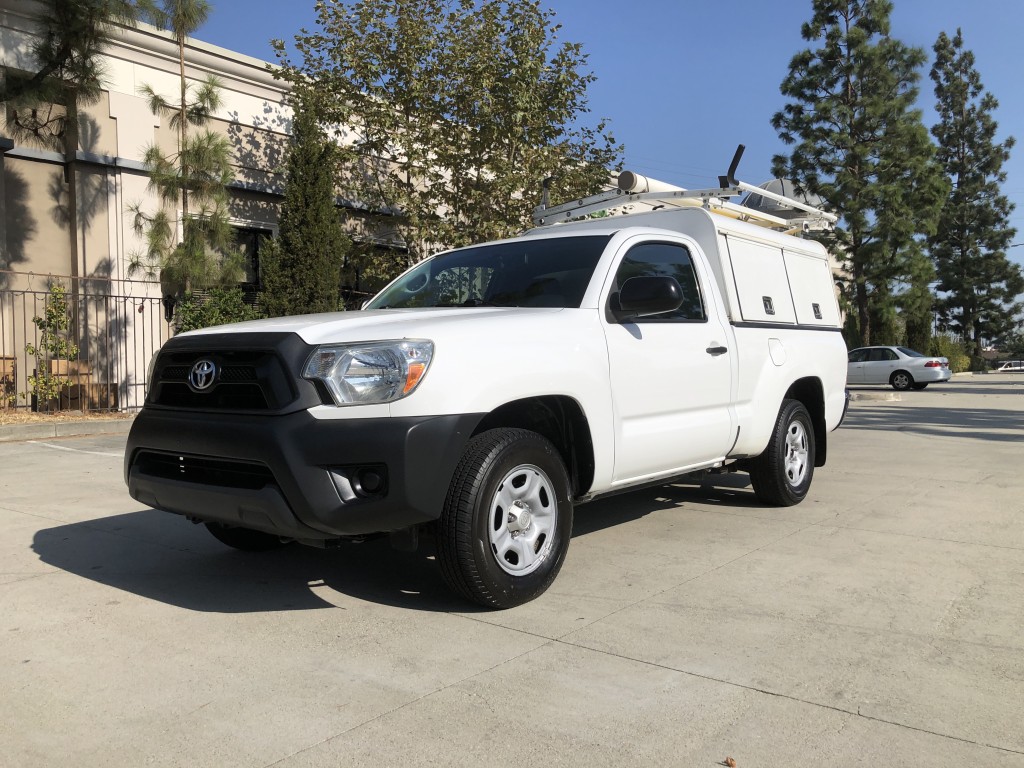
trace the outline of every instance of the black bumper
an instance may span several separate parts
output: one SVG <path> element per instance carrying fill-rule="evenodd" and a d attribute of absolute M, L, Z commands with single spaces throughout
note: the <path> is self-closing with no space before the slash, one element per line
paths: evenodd
<path fill-rule="evenodd" d="M 437 417 L 319 420 L 304 411 L 283 415 L 232 415 L 175 411 L 146 407 L 137 417 L 129 435 L 125 457 L 125 478 L 132 497 L 150 506 L 202 520 L 243 526 L 295 539 L 319 540 L 397 530 L 438 518 L 457 463 L 482 414 L 468 414 Z"/>

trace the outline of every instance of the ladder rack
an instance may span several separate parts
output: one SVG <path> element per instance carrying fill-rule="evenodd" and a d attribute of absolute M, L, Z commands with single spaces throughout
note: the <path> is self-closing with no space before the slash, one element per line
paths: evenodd
<path fill-rule="evenodd" d="M 751 223 L 775 230 L 801 232 L 816 229 L 831 229 L 838 217 L 799 200 L 772 192 L 732 178 L 744 148 L 740 144 L 727 176 L 719 176 L 720 187 L 689 190 L 627 171 L 620 174 L 615 189 L 553 207 L 548 207 L 548 192 L 546 179 L 543 203 L 533 212 L 533 221 L 539 227 L 581 219 L 592 214 L 608 210 L 613 215 L 627 215 L 652 212 L 660 210 L 699 207 L 716 214 Z M 728 199 L 745 193 L 760 196 L 802 212 L 807 215 L 787 219 L 732 202 Z M 624 210 L 615 214 L 614 210 L 637 204 L 648 204 L 650 208 L 637 211 Z"/>

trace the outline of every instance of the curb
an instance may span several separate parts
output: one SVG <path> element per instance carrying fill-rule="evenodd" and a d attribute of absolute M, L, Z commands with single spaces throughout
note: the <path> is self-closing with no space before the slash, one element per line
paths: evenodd
<path fill-rule="evenodd" d="M 851 402 L 864 401 L 880 401 L 889 402 L 902 400 L 901 394 L 895 391 L 881 391 L 877 392 L 850 392 L 850 398 Z"/>
<path fill-rule="evenodd" d="M 43 438 L 52 438 L 109 434 L 127 434 L 135 418 L 120 418 L 122 419 L 69 421 L 55 422 L 51 424 L 37 423 L 0 425 L 0 443 L 24 441 Z"/>

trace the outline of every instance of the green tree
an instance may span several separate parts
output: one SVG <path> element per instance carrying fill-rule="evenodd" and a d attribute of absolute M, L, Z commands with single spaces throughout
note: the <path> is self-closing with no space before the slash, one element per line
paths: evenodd
<path fill-rule="evenodd" d="M 1019 267 L 1008 260 L 1006 252 L 1017 231 L 1008 224 L 1013 205 L 1000 190 L 1007 177 L 1002 168 L 1015 141 L 1011 136 L 1002 142 L 996 141 L 997 124 L 992 115 L 999 103 L 991 93 L 984 91 L 972 51 L 965 50 L 960 29 L 951 40 L 944 31 L 934 44 L 935 62 L 930 73 L 935 85 L 939 121 L 931 130 L 938 143 L 938 157 L 951 183 L 937 231 L 929 238 L 929 249 L 936 266 L 939 290 L 945 294 L 938 303 L 940 313 L 950 328 L 970 341 L 972 365 L 981 368 L 983 340 L 1001 336 L 1016 327 L 1022 306 L 1017 297 L 1024 289 L 1024 278 Z"/>
<path fill-rule="evenodd" d="M 112 31 L 117 25 L 134 24 L 140 9 L 148 8 L 148 2 L 132 2 L 128 0 L 52 0 L 38 3 L 38 11 L 33 18 L 37 29 L 30 44 L 35 71 L 13 76 L 6 71 L 0 86 L 0 100 L 17 104 L 30 104 L 42 102 L 62 103 L 69 90 L 84 99 L 97 96 L 101 88 L 103 72 L 99 57 L 111 40 Z"/>
<path fill-rule="evenodd" d="M 230 225 L 228 184 L 233 177 L 230 143 L 226 137 L 207 128 L 191 132 L 190 127 L 201 128 L 220 105 L 219 82 L 212 76 L 196 86 L 187 82 L 184 67 L 184 52 L 188 35 L 202 24 L 209 12 L 209 5 L 203 0 L 164 0 L 151 16 L 155 23 L 168 28 L 178 43 L 180 71 L 180 101 L 170 101 L 146 84 L 141 88 L 154 113 L 168 118 L 178 137 L 176 152 L 168 152 L 155 144 L 147 147 L 144 156 L 150 175 L 150 188 L 156 191 L 162 207 L 154 213 L 144 212 L 139 205 L 132 206 L 135 230 L 146 238 L 146 252 L 133 255 L 130 273 L 141 271 L 148 275 L 159 276 L 165 294 L 180 296 L 195 289 L 238 282 L 242 275 L 242 252 L 236 247 L 234 231 Z"/>
<path fill-rule="evenodd" d="M 920 351 L 928 350 L 931 342 L 934 313 L 934 295 L 930 287 L 934 279 L 935 271 L 931 261 L 924 253 L 919 244 L 915 241 L 913 254 L 908 258 L 909 276 L 909 284 L 901 293 L 898 300 L 904 324 L 904 336 L 907 346 Z"/>
<path fill-rule="evenodd" d="M 297 35 L 295 45 L 302 61 L 292 63 L 281 40 L 275 43 L 282 66 L 280 73 L 306 99 L 322 124 L 348 127 L 341 136 L 344 191 L 371 208 L 399 215 L 392 220 L 408 249 L 409 262 L 417 260 L 439 248 L 510 235 L 527 226 L 544 178 L 555 177 L 555 197 L 567 198 L 598 191 L 621 152 L 602 122 L 591 128 L 581 122 L 587 110 L 586 89 L 595 77 L 584 70 L 587 59 L 579 44 L 555 41 L 559 27 L 538 0 L 356 0 L 350 3 L 317 2 L 319 31 Z"/>
<path fill-rule="evenodd" d="M 338 310 L 341 271 L 348 247 L 335 201 L 335 162 L 336 146 L 326 138 L 311 111 L 300 102 L 295 107 L 290 149 L 287 160 L 285 198 L 281 208 L 278 239 L 268 243 L 262 252 L 261 265 L 263 289 L 261 302 L 264 312 L 270 317 Z"/>
<path fill-rule="evenodd" d="M 48 296 L 45 302 L 43 316 L 34 316 L 33 320 L 38 332 L 37 343 L 29 343 L 24 347 L 27 354 L 35 359 L 35 372 L 27 377 L 30 393 L 21 393 L 26 400 L 30 394 L 35 395 L 38 410 L 47 410 L 53 401 L 72 386 L 72 380 L 68 375 L 70 363 L 78 359 L 79 348 L 70 338 L 71 319 L 65 287 L 57 281 L 50 283 Z M 57 405 L 59 411 L 59 399 Z"/>
<path fill-rule="evenodd" d="M 858 345 L 896 340 L 896 308 L 901 302 L 911 307 L 919 324 L 924 293 L 919 237 L 933 232 L 945 188 L 920 111 L 913 107 L 918 94 L 919 70 L 926 59 L 923 50 L 909 47 L 889 35 L 892 3 L 887 0 L 813 0 L 813 17 L 802 26 L 802 37 L 821 46 L 796 53 L 780 91 L 790 100 L 771 122 L 793 152 L 773 158 L 773 174 L 793 180 L 799 188 L 821 197 L 825 204 L 841 216 L 841 225 L 825 237 L 827 244 L 846 262 L 852 282 L 853 327 Z M 899 288 L 909 286 L 914 297 L 902 301 Z"/>

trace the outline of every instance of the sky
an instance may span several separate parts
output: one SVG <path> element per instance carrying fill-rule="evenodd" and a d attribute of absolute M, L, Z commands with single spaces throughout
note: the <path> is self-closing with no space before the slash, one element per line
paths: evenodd
<path fill-rule="evenodd" d="M 588 91 L 591 123 L 606 118 L 616 139 L 625 145 L 624 168 L 687 188 L 717 186 L 717 176 L 725 174 L 738 143 L 747 146 L 736 177 L 757 185 L 769 179 L 772 155 L 786 151 L 769 120 L 785 103 L 779 89 L 793 54 L 809 45 L 800 37 L 800 27 L 812 14 L 809 0 L 548 0 L 541 3 L 555 12 L 561 40 L 581 43 L 589 56 L 588 67 L 597 78 Z M 952 36 L 961 27 L 966 48 L 973 50 L 984 87 L 998 99 L 999 141 L 1012 134 L 1020 141 L 1011 153 L 1003 192 L 1017 205 L 1010 223 L 1020 231 L 1013 242 L 1024 243 L 1024 66 L 1019 58 L 1024 27 L 1024 0 L 894 0 L 891 35 L 926 50 L 930 62 L 922 71 L 920 106 L 927 127 L 935 123 L 933 84 L 928 76 L 934 42 L 942 30 Z M 210 0 L 214 10 L 195 38 L 268 61 L 275 61 L 269 41 L 273 38 L 292 39 L 302 28 L 315 29 L 313 0 Z M 1024 265 L 1024 246 L 1008 251 L 1013 260 Z"/>

